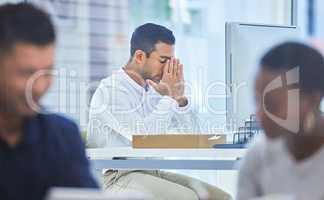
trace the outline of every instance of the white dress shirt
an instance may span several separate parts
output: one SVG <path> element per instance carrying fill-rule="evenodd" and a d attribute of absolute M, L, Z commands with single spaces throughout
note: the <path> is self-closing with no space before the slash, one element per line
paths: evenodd
<path fill-rule="evenodd" d="M 89 115 L 88 134 L 87 136 L 88 146 L 93 148 L 119 146 L 131 146 L 132 135 L 137 134 L 162 134 L 175 132 L 178 133 L 195 133 L 199 132 L 199 124 L 195 116 L 192 111 L 190 101 L 186 107 L 179 107 L 177 101 L 168 96 L 162 96 L 152 88 L 148 86 L 144 88 L 137 83 L 123 70 L 119 70 L 106 79 L 102 80 L 94 94 L 91 101 Z"/>
<path fill-rule="evenodd" d="M 285 143 L 284 139 L 280 138 L 276 139 L 269 139 L 264 135 L 260 135 L 251 146 L 241 164 L 238 181 L 238 190 L 236 198 L 238 200 L 251 200 L 249 199 L 265 196 L 276 195 L 289 196 L 289 199 L 308 200 L 319 200 L 324 198 L 323 182 L 324 178 L 324 170 L 322 169 L 324 161 L 324 146 L 311 156 L 300 161 L 296 161 L 289 151 Z"/>

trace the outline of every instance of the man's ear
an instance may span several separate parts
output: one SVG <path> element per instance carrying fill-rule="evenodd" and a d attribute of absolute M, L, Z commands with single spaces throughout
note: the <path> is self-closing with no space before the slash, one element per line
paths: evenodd
<path fill-rule="evenodd" d="M 134 54 L 134 57 L 133 58 L 136 63 L 141 65 L 142 64 L 146 62 L 147 56 L 146 58 L 146 53 L 144 51 L 140 50 L 136 50 Z"/>

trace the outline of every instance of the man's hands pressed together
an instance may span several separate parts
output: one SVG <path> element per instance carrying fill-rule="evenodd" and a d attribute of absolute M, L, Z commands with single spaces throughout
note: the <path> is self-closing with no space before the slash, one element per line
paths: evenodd
<path fill-rule="evenodd" d="M 163 75 L 161 80 L 159 83 L 155 83 L 155 82 L 151 80 L 147 80 L 147 83 L 151 86 L 160 94 L 164 96 L 169 96 L 176 100 L 181 108 L 188 104 L 188 100 L 187 99 L 184 95 L 184 83 L 183 68 L 183 64 L 181 64 L 179 60 L 173 57 L 169 60 L 168 60 L 165 66 L 163 71 Z"/>

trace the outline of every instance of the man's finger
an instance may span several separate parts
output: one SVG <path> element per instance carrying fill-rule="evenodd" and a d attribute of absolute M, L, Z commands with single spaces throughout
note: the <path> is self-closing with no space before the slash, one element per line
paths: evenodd
<path fill-rule="evenodd" d="M 179 78 L 183 80 L 184 75 L 183 74 L 183 64 L 180 64 L 178 70 L 178 74 Z"/>
<path fill-rule="evenodd" d="M 180 64 L 180 60 L 179 59 L 179 64 L 177 70 L 177 75 L 180 76 L 181 74 L 181 65 L 183 67 L 181 63 Z"/>
<path fill-rule="evenodd" d="M 179 66 L 179 59 L 175 59 L 175 63 L 173 71 L 173 73 L 176 77 L 177 75 L 177 74 Z"/>
<path fill-rule="evenodd" d="M 170 60 L 167 60 L 166 63 L 165 67 L 164 65 L 163 76 L 165 76 L 168 72 L 169 74 L 168 70 L 169 71 Z"/>
<path fill-rule="evenodd" d="M 174 63 L 175 59 L 173 56 L 170 61 L 169 68 L 168 72 L 172 74 L 173 74 L 174 67 Z"/>

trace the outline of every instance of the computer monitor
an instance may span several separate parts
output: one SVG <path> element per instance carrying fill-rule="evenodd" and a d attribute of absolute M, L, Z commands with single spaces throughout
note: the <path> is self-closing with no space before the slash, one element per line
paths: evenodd
<path fill-rule="evenodd" d="M 226 82 L 227 86 L 226 93 L 227 96 L 226 101 L 226 106 L 227 112 L 226 119 L 228 128 L 232 130 L 244 125 L 244 121 L 250 117 L 250 115 L 255 113 L 254 100 L 254 94 L 253 92 L 255 76 L 259 60 L 263 54 L 273 46 L 284 41 L 295 41 L 299 39 L 299 29 L 294 26 L 268 25 L 264 24 L 252 24 L 232 22 L 226 24 L 226 37 L 225 35 L 226 42 L 225 46 L 226 62 Z"/>

